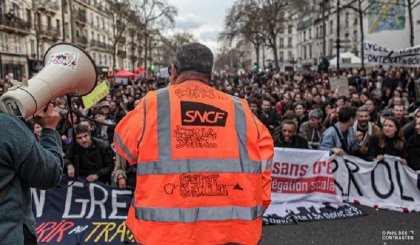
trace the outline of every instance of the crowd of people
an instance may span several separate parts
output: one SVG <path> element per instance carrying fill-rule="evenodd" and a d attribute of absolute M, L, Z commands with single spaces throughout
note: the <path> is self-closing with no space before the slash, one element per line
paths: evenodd
<path fill-rule="evenodd" d="M 341 76 L 348 79 L 348 94 L 339 94 L 337 90 L 331 90 L 331 79 L 336 77 L 336 73 L 296 72 L 252 72 L 241 74 L 214 74 L 209 85 L 229 94 L 247 99 L 250 109 L 269 130 L 272 135 L 275 147 L 283 147 L 322 150 L 326 150 L 338 155 L 353 155 L 369 161 L 382 161 L 386 154 L 401 157 L 401 164 L 407 165 L 414 170 L 420 170 L 420 103 L 416 81 L 420 79 L 420 69 L 387 68 L 378 67 L 367 71 L 363 69 L 357 70 L 353 69 L 342 71 Z M 61 136 L 65 158 L 65 173 L 71 177 L 84 177 L 90 182 L 98 180 L 123 189 L 135 185 L 136 175 L 136 167 L 127 163 L 124 158 L 115 153 L 112 146 L 115 126 L 129 111 L 133 110 L 139 101 L 149 91 L 168 85 L 167 79 L 149 78 L 138 78 L 125 84 L 117 84 L 114 79 L 100 78 L 108 81 L 110 94 L 94 107 L 88 109 L 84 108 L 81 98 L 72 98 L 70 106 L 65 98 L 57 98 L 55 104 L 61 108 L 61 119 L 56 129 Z M 36 137 L 40 137 L 41 126 L 33 122 L 31 126 Z M 1 85 L 1 92 L 7 91 L 7 81 Z"/>

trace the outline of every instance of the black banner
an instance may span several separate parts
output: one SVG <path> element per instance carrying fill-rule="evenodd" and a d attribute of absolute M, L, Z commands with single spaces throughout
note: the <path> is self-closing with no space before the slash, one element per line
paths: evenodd
<path fill-rule="evenodd" d="M 36 226 L 39 244 L 67 244 L 71 245 L 78 244 L 133 244 L 133 236 L 125 224 L 125 220 L 132 200 L 133 190 L 123 190 L 115 189 L 97 182 L 91 183 L 85 181 L 81 179 L 75 181 L 63 176 L 60 186 L 47 191 L 41 191 L 32 189 L 33 210 L 36 218 Z"/>

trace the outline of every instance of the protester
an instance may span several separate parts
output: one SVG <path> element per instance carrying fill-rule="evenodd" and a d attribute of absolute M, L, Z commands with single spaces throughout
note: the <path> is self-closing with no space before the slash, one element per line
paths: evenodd
<path fill-rule="evenodd" d="M 416 117 L 415 122 L 415 134 L 412 135 L 408 140 L 405 154 L 407 159 L 408 166 L 414 170 L 416 170 L 414 171 L 420 170 L 420 117 Z"/>
<path fill-rule="evenodd" d="M 420 108 L 419 108 L 415 110 L 413 114 L 414 118 L 414 120 L 412 120 L 404 125 L 402 129 L 403 131 L 404 139 L 407 141 L 411 136 L 416 134 L 416 128 L 415 130 L 416 123 L 416 119 L 420 118 Z"/>
<path fill-rule="evenodd" d="M 272 132 L 279 124 L 278 125 L 278 120 L 277 115 L 275 111 L 272 107 L 271 105 L 271 101 L 269 98 L 265 97 L 262 101 L 262 110 L 259 118 L 264 125 Z"/>
<path fill-rule="evenodd" d="M 24 123 L 15 117 L 5 113 L 0 113 L 0 167 L 2 170 L 0 172 L 0 232 L 1 244 L 37 244 L 37 234 L 35 228 L 35 218 L 32 211 L 31 196 L 31 192 L 30 188 L 47 189 L 52 188 L 58 184 L 61 178 L 63 170 L 63 160 L 61 156 L 62 148 L 59 134 L 55 130 L 60 118 L 58 110 L 50 104 L 46 112 L 39 115 L 37 122 L 42 128 L 39 143 L 34 136 L 34 135 Z"/>
<path fill-rule="evenodd" d="M 267 209 L 270 202 L 271 180 L 271 164 L 273 153 L 273 143 L 269 132 L 250 110 L 246 101 L 221 92 L 208 86 L 211 76 L 213 61 L 213 55 L 209 48 L 199 43 L 189 43 L 177 49 L 171 71 L 171 86 L 147 94 L 133 111 L 129 112 L 117 125 L 114 142 L 116 150 L 132 164 L 137 164 L 137 183 L 133 201 L 127 219 L 127 224 L 137 242 L 145 244 L 257 244 L 261 237 L 263 209 Z M 196 189 L 194 180 L 207 181 L 203 188 Z M 233 194 L 235 185 L 244 194 Z M 161 215 L 163 211 L 168 215 Z"/>
<path fill-rule="evenodd" d="M 384 121 L 382 131 L 378 135 L 374 135 L 370 137 L 368 144 L 369 145 L 367 159 L 371 161 L 380 161 L 384 160 L 384 154 L 401 157 L 401 163 L 405 165 L 407 164 L 406 160 L 402 157 L 404 157 L 405 142 L 402 133 L 400 124 L 398 119 L 394 117 L 387 117 Z"/>
<path fill-rule="evenodd" d="M 112 177 L 112 185 L 118 186 L 118 188 L 122 189 L 126 189 L 128 185 L 128 187 L 135 188 L 136 183 L 137 169 L 136 165 L 132 165 L 128 163 L 126 159 L 124 159 L 121 155 L 117 153 L 116 156 L 115 167 L 111 175 Z"/>
<path fill-rule="evenodd" d="M 280 131 L 278 135 L 274 140 L 274 147 L 294 148 L 309 149 L 308 142 L 306 139 L 298 135 L 297 134 L 297 125 L 295 121 L 288 119 L 284 119 L 286 120 L 283 120 L 280 127 Z"/>
<path fill-rule="evenodd" d="M 361 146 L 362 136 L 362 132 L 356 135 L 352 128 L 354 121 L 355 114 L 356 108 L 348 106 L 343 106 L 340 110 L 338 114 L 338 122 L 332 126 L 327 129 L 322 136 L 320 142 L 320 150 L 324 150 L 329 151 L 333 154 L 339 155 L 343 155 L 348 154 L 352 155 L 356 154 L 359 150 Z"/>
<path fill-rule="evenodd" d="M 362 146 L 359 151 L 356 155 L 364 159 L 366 159 L 368 151 L 368 146 L 369 138 L 373 135 L 377 135 L 380 133 L 381 129 L 370 121 L 370 115 L 369 111 L 366 106 L 362 106 L 357 109 L 356 116 L 356 120 L 353 125 L 353 128 L 354 132 L 362 133 L 362 143 L 361 141 Z"/>
<path fill-rule="evenodd" d="M 303 123 L 300 128 L 299 131 L 299 135 L 309 142 L 308 143 L 309 148 L 314 149 L 318 149 L 319 147 L 319 142 L 321 138 L 321 136 L 325 130 L 325 128 L 322 122 L 323 114 L 321 110 L 320 109 L 316 109 L 309 112 L 308 117 L 309 117 L 309 121 Z"/>
<path fill-rule="evenodd" d="M 110 176 L 114 168 L 114 154 L 108 143 L 99 139 L 93 137 L 92 138 L 88 127 L 84 125 L 75 125 L 75 141 L 70 146 L 66 152 L 65 157 L 65 164 L 66 172 L 69 177 L 77 177 L 81 176 L 86 177 L 87 182 L 92 182 L 97 180 L 107 184 L 111 182 Z"/>

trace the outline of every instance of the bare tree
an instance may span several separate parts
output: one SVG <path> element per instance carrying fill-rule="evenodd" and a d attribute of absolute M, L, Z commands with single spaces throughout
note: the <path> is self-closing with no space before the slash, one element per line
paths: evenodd
<path fill-rule="evenodd" d="M 149 58 L 148 49 L 153 28 L 161 28 L 167 26 L 174 26 L 174 19 L 177 14 L 177 9 L 173 6 L 169 5 L 165 0 L 135 0 L 137 1 L 132 1 L 136 12 L 138 13 L 138 19 L 141 26 L 143 32 L 144 44 L 143 50 L 144 52 L 144 67 L 147 68 L 148 64 L 147 62 Z"/>
<path fill-rule="evenodd" d="M 416 0 L 407 0 L 407 5 L 409 21 L 410 35 L 410 46 L 414 46 L 414 32 L 413 17 L 413 13 L 412 13 L 414 9 L 420 5 L 420 1 Z"/>
<path fill-rule="evenodd" d="M 264 39 L 264 33 L 262 28 L 263 24 L 261 14 L 261 10 L 258 6 L 256 0 L 237 0 L 234 4 L 229 10 L 227 15 L 225 18 L 225 29 L 219 37 L 219 41 L 227 41 L 230 45 L 234 40 L 243 39 L 253 44 L 256 55 L 256 59 L 258 63 L 260 56 L 260 48 L 263 43 Z"/>
<path fill-rule="evenodd" d="M 265 36 L 268 45 L 271 49 L 273 53 L 275 65 L 276 69 L 279 69 L 278 47 L 277 42 L 279 36 L 284 29 L 289 20 L 296 17 L 296 15 L 302 15 L 306 6 L 308 6 L 307 0 L 296 0 L 292 1 L 286 0 L 258 0 L 258 5 L 261 9 L 261 14 L 263 22 L 263 28 L 266 34 Z"/>
<path fill-rule="evenodd" d="M 113 20 L 112 40 L 113 56 L 113 69 L 114 71 L 116 66 L 117 48 L 118 44 L 122 41 L 130 25 L 130 21 L 136 20 L 136 13 L 131 8 L 129 0 L 112 0 L 108 2 L 113 12 L 112 16 Z"/>
<path fill-rule="evenodd" d="M 161 46 L 163 58 L 164 62 L 168 62 L 164 65 L 169 65 L 172 61 L 172 60 L 175 55 L 175 51 L 180 47 L 187 43 L 196 42 L 196 41 L 192 34 L 185 32 L 181 32 L 183 33 L 177 33 L 172 36 L 167 38 L 163 37 L 162 38 L 162 46 Z"/>
<path fill-rule="evenodd" d="M 224 70 L 229 72 L 233 72 L 241 68 L 240 65 L 240 56 L 239 58 L 240 51 L 235 47 L 233 48 L 227 48 L 223 49 L 221 53 L 219 53 L 216 57 L 214 66 L 214 70 L 220 70 L 218 71 Z"/>
<path fill-rule="evenodd" d="M 376 1 L 360 0 L 355 0 L 357 1 L 353 1 L 346 5 L 341 8 L 348 8 L 353 9 L 356 13 L 358 17 L 358 22 L 360 30 L 360 40 L 361 60 L 362 64 L 361 65 L 363 69 L 365 67 L 364 60 L 364 50 L 363 45 L 365 37 L 364 36 L 364 32 L 363 17 L 367 14 L 369 10 L 375 2 Z"/>

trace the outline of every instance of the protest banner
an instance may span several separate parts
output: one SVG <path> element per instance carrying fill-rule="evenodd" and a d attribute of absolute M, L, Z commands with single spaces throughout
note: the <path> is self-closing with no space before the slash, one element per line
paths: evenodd
<path fill-rule="evenodd" d="M 345 201 L 364 205 L 377 208 L 381 208 L 404 212 L 420 211 L 420 171 L 417 172 L 406 166 L 402 165 L 397 157 L 385 155 L 385 160 L 377 162 L 368 162 L 353 156 L 336 157 L 332 160 L 333 170 L 336 181 L 336 189 L 339 195 L 341 195 Z"/>
<path fill-rule="evenodd" d="M 342 202 L 341 195 L 336 194 L 334 179 L 329 155 L 328 151 L 307 150 L 284 148 L 275 148 L 272 172 L 272 203 L 264 214 L 263 218 L 264 224 L 286 224 L 294 222 L 343 218 L 363 215 L 362 211 L 356 207 Z"/>
<path fill-rule="evenodd" d="M 363 47 L 364 49 L 364 58 L 368 63 L 372 63 L 380 65 L 389 65 L 403 67 L 420 67 L 420 45 L 403 49 L 396 50 L 392 50 L 375 43 L 368 41 L 364 41 Z"/>
<path fill-rule="evenodd" d="M 334 96 L 337 97 L 344 96 L 349 97 L 349 91 L 348 78 L 344 76 L 342 76 L 338 78 L 336 77 L 331 77 L 329 83 L 330 81 L 330 88 L 333 92 L 334 90 Z"/>
<path fill-rule="evenodd" d="M 70 245 L 79 244 L 131 244 L 133 241 L 133 236 L 125 224 L 125 220 L 128 213 L 128 209 L 132 199 L 133 194 L 133 190 L 123 190 L 115 189 L 97 182 L 93 183 L 89 183 L 80 179 L 74 182 L 64 176 L 60 185 L 67 188 L 57 187 L 48 191 L 32 189 L 33 210 L 36 218 L 36 230 L 38 234 L 38 244 L 66 244 Z"/>
<path fill-rule="evenodd" d="M 109 94 L 109 89 L 107 83 L 108 82 L 103 81 L 95 87 L 93 91 L 86 95 L 82 97 L 82 99 L 85 109 L 88 109 L 95 105 L 97 103 L 104 98 Z"/>

